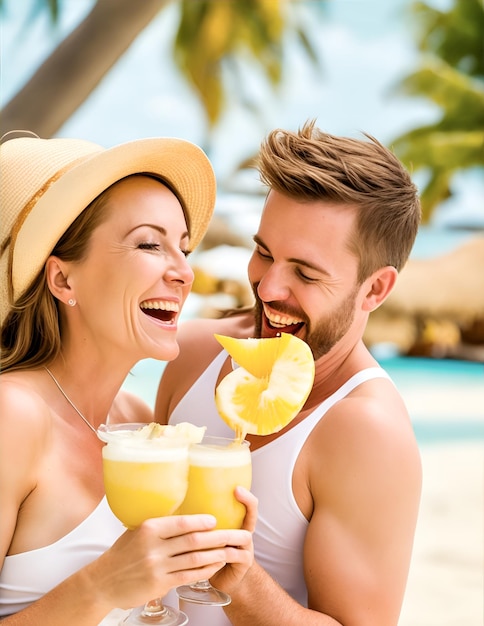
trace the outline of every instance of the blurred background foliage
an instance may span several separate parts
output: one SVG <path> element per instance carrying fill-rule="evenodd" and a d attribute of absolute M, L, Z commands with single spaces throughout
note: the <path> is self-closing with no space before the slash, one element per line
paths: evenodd
<path fill-rule="evenodd" d="M 413 2 L 408 18 L 420 53 L 418 68 L 398 83 L 395 93 L 431 101 L 440 112 L 440 119 L 434 123 L 410 130 L 388 142 L 413 173 L 419 171 L 425 181 L 422 185 L 423 222 L 428 223 L 436 207 L 452 194 L 451 181 L 456 172 L 476 168 L 484 173 L 484 0 L 451 0 L 446 10 L 440 10 L 424 2 Z M 291 42 L 297 41 L 308 62 L 322 73 L 319 60 L 303 21 L 299 19 L 301 9 L 310 7 L 323 20 L 326 1 L 272 0 L 172 0 L 180 4 L 180 18 L 173 46 L 173 57 L 181 73 L 193 88 L 205 112 L 209 137 L 216 127 L 226 107 L 228 95 L 256 114 L 261 105 L 245 82 L 239 59 L 251 60 L 274 90 L 279 85 L 284 72 L 285 48 L 288 32 L 292 35 Z M 0 122 L 2 133 L 13 128 L 30 128 L 42 136 L 53 136 L 84 102 L 135 39 L 170 2 L 166 0 L 97 0 L 80 24 L 65 37 L 22 87 L 2 108 Z M 36 0 L 29 20 L 34 21 L 39 13 L 48 12 L 55 25 L 63 9 L 63 0 Z M 231 84 L 237 83 L 237 93 L 228 85 L 227 74 L 231 75 Z M 0 10 L 6 6 L 8 0 L 0 0 Z"/>
<path fill-rule="evenodd" d="M 281 82 L 284 59 L 284 33 L 290 27 L 307 54 L 307 59 L 315 65 L 319 65 L 318 57 L 303 27 L 298 25 L 297 14 L 289 3 L 272 0 L 246 0 L 242 2 L 215 2 L 211 0 L 182 0 L 181 20 L 175 42 L 175 59 L 181 71 L 190 81 L 202 101 L 210 126 L 214 126 L 220 119 L 226 103 L 225 92 L 226 86 L 223 79 L 223 67 L 227 68 L 234 75 L 240 88 L 239 98 L 249 108 L 253 107 L 250 91 L 245 90 L 237 61 L 238 56 L 248 56 L 259 65 L 268 81 L 275 87 Z"/>
<path fill-rule="evenodd" d="M 420 66 L 416 71 L 403 79 L 399 86 L 401 92 L 413 97 L 421 97 L 431 100 L 441 110 L 441 117 L 436 123 L 416 128 L 396 138 L 392 143 L 394 150 L 405 163 L 414 170 L 424 170 L 427 174 L 427 181 L 421 192 L 424 223 L 428 221 L 434 209 L 451 194 L 450 182 L 456 171 L 471 168 L 484 168 L 484 5 L 482 0 L 455 0 L 447 11 L 437 10 L 422 2 L 416 2 L 412 8 L 412 22 L 416 35 L 416 42 L 422 54 Z"/>

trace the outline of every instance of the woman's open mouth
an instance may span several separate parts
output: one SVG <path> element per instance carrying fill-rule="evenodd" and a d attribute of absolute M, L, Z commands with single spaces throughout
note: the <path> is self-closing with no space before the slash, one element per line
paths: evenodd
<path fill-rule="evenodd" d="M 146 300 L 141 303 L 140 307 L 143 313 L 162 322 L 173 324 L 175 321 L 180 308 L 178 303 L 170 301 L 160 300 Z"/>

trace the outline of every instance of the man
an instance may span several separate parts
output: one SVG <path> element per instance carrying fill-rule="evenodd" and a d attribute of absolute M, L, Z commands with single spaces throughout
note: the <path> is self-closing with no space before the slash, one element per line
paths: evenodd
<path fill-rule="evenodd" d="M 187 321 L 179 335 L 181 355 L 166 367 L 158 392 L 156 418 L 163 422 L 189 421 L 208 426 L 210 434 L 231 435 L 216 411 L 213 399 L 215 386 L 232 368 L 231 360 L 212 336 L 216 333 L 238 337 L 273 337 L 282 332 L 295 334 L 310 345 L 316 364 L 314 387 L 300 414 L 277 435 L 249 437 L 253 460 L 253 491 L 259 500 L 259 517 L 254 538 L 256 560 L 218 622 L 211 618 L 204 623 L 243 626 L 341 625 L 346 626 L 397 626 L 406 584 L 421 491 L 421 469 L 419 453 L 407 411 L 397 389 L 361 341 L 369 315 L 387 298 L 412 248 L 421 215 L 417 191 L 406 171 L 392 153 L 371 137 L 360 140 L 326 135 L 308 121 L 298 133 L 275 130 L 262 144 L 259 159 L 260 178 L 269 188 L 248 270 L 256 302 L 253 311 L 214 320 Z"/>

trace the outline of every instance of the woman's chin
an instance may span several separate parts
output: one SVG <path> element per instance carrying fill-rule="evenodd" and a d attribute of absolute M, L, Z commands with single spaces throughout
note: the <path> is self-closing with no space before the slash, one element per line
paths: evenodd
<path fill-rule="evenodd" d="M 174 337 L 173 340 L 164 342 L 157 345 L 151 358 L 164 361 L 169 361 L 173 360 L 179 355 L 180 349 L 178 343 Z"/>

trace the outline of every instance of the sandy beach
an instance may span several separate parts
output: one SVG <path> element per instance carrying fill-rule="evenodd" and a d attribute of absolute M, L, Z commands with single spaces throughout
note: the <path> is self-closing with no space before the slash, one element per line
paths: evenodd
<path fill-rule="evenodd" d="M 424 480 L 420 512 L 407 591 L 399 626 L 482 626 L 484 622 L 483 615 L 483 574 L 484 570 L 483 545 L 484 443 L 471 441 L 461 443 L 429 444 L 421 447 Z"/>
<path fill-rule="evenodd" d="M 433 439 L 422 437 L 419 441 L 423 471 L 423 484 L 421 502 L 411 567 L 399 626 L 484 626 L 484 445 L 484 367 L 475 363 L 470 367 L 464 363 L 441 363 L 429 361 L 421 369 L 418 363 L 406 378 L 394 370 L 395 378 L 410 414 L 422 430 L 433 433 Z M 450 425 L 454 427 L 455 436 L 444 438 L 443 434 Z M 475 438 L 464 434 L 466 426 L 474 426 Z"/>

